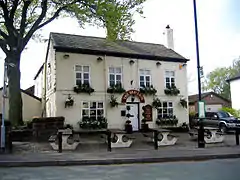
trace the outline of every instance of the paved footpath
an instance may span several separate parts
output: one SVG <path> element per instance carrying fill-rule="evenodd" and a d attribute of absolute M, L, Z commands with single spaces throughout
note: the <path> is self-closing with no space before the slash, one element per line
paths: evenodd
<path fill-rule="evenodd" d="M 230 147 L 213 147 L 201 148 L 177 147 L 164 147 L 157 150 L 148 149 L 140 150 L 133 150 L 129 148 L 123 149 L 115 149 L 111 152 L 98 152 L 90 153 L 68 152 L 59 153 L 55 152 L 38 153 L 16 154 L 0 154 L 0 167 L 19 167 L 23 166 L 27 167 L 38 166 L 54 166 L 77 165 L 96 165 L 119 164 L 139 163 L 156 162 L 164 162 L 194 160 L 222 159 L 229 158 L 240 158 L 240 146 L 232 146 Z"/>

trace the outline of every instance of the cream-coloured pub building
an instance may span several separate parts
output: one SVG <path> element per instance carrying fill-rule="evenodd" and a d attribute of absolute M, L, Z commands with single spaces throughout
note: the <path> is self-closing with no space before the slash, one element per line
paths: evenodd
<path fill-rule="evenodd" d="M 126 114 L 131 114 L 130 120 L 134 130 L 136 131 L 140 129 L 142 119 L 145 118 L 150 127 L 156 127 L 156 119 L 162 120 L 174 116 L 179 127 L 183 122 L 188 122 L 188 109 L 181 104 L 183 100 L 188 101 L 187 82 L 187 59 L 177 53 L 173 49 L 172 29 L 167 28 L 168 43 L 169 47 L 157 44 L 129 41 L 109 41 L 103 38 L 57 33 L 50 33 L 48 47 L 45 61 L 35 77 L 35 96 L 42 98 L 42 110 L 44 115 L 48 117 L 61 116 L 65 116 L 65 122 L 72 125 L 77 128 L 84 117 L 95 119 L 102 118 L 106 118 L 108 124 L 108 128 L 114 128 L 123 129 L 127 119 Z"/>

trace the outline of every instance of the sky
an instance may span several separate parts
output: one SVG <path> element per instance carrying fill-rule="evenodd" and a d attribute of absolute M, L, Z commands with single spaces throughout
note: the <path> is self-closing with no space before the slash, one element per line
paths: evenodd
<path fill-rule="evenodd" d="M 174 30 L 174 41 L 175 51 L 190 60 L 187 65 L 188 77 L 188 88 L 189 94 L 194 94 L 198 92 L 197 79 L 196 53 L 194 24 L 193 7 L 193 0 L 148 0 L 144 5 L 144 18 L 137 15 L 133 18 L 137 21 L 134 27 L 135 32 L 132 36 L 132 40 L 143 42 L 165 44 L 165 39 L 163 33 L 167 24 Z M 233 60 L 240 56 L 240 15 L 239 11 L 240 4 L 240 0 L 196 0 L 197 3 L 199 40 L 200 64 L 204 70 L 205 75 L 218 67 L 230 66 Z M 23 52 L 21 62 L 21 88 L 25 89 L 34 84 L 33 79 L 42 63 L 43 63 L 46 55 L 47 43 L 40 43 L 32 40 L 27 44 L 27 49 Z M 49 36 L 49 32 L 56 32 L 94 36 L 105 37 L 105 31 L 104 29 L 91 26 L 86 26 L 85 29 L 81 29 L 75 19 L 66 18 L 56 20 L 42 29 L 41 33 L 46 40 Z M 0 56 L 0 87 L 2 86 L 3 72 L 3 60 L 5 56 L 1 51 Z"/>

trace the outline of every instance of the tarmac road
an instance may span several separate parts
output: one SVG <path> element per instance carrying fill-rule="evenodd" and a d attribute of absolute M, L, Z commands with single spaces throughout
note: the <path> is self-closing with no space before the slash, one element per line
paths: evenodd
<path fill-rule="evenodd" d="M 0 180 L 136 180 L 203 180 L 240 180 L 240 159 L 226 159 L 224 160 L 215 160 L 195 162 L 177 162 L 169 163 L 147 164 L 120 165 L 98 166 L 76 166 L 54 167 L 21 168 L 0 168 Z"/>

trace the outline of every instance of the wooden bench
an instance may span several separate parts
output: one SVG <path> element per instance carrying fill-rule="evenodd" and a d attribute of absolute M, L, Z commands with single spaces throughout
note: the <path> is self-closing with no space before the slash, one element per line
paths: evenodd
<path fill-rule="evenodd" d="M 63 130 L 58 130 L 58 132 L 62 132 L 62 150 L 75 150 L 79 144 L 79 140 L 75 139 L 73 135 L 73 131 L 70 129 L 61 129 Z M 54 150 L 58 150 L 58 136 L 56 135 L 52 135 L 54 136 L 50 136 L 49 141 L 49 142 L 51 146 Z"/>

